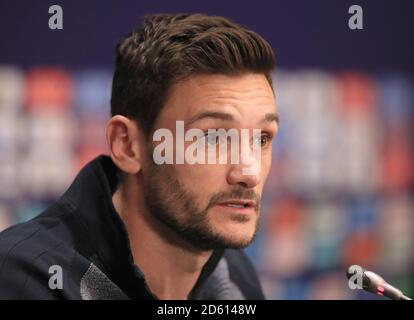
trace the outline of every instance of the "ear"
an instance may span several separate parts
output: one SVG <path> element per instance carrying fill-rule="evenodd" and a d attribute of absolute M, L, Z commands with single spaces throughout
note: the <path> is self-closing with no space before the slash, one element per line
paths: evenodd
<path fill-rule="evenodd" d="M 135 121 L 120 115 L 115 115 L 108 121 L 106 128 L 106 138 L 110 151 L 110 155 L 114 163 L 123 171 L 127 173 L 134 174 L 140 171 L 141 167 L 142 156 L 141 151 L 144 141 L 141 131 Z"/>

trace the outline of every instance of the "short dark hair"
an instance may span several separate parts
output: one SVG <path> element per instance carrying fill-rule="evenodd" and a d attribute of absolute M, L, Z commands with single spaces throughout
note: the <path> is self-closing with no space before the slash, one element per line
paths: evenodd
<path fill-rule="evenodd" d="M 256 33 L 230 21 L 226 18 L 201 14 L 159 14 L 145 17 L 143 26 L 135 29 L 116 46 L 116 63 L 112 86 L 111 109 L 112 116 L 119 114 L 136 120 L 145 134 L 149 134 L 167 98 L 170 87 L 176 82 L 197 74 L 222 74 L 233 75 L 248 72 L 263 73 L 271 84 L 271 72 L 275 64 L 275 59 L 273 51 L 269 43 Z"/>

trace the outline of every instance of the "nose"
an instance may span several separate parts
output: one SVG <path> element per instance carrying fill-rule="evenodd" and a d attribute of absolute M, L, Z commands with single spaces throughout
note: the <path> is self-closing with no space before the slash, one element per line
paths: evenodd
<path fill-rule="evenodd" d="M 253 188 L 258 185 L 260 181 L 260 177 L 261 159 L 258 159 L 254 156 L 248 151 L 248 157 L 244 157 L 244 161 L 241 161 L 237 164 L 231 164 L 227 176 L 227 182 L 231 185 L 240 185 L 246 188 Z"/>

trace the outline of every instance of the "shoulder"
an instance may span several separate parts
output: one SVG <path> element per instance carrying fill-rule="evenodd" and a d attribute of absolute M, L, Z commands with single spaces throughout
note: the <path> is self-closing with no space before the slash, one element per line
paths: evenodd
<path fill-rule="evenodd" d="M 68 268 L 72 263 L 75 252 L 71 249 L 70 240 L 70 236 L 67 228 L 63 222 L 64 210 L 59 210 L 57 206 L 53 205 L 43 213 L 30 221 L 13 226 L 0 233 L 0 299 L 51 299 L 58 298 L 63 293 L 50 288 L 49 281 L 51 277 L 59 268 Z"/>

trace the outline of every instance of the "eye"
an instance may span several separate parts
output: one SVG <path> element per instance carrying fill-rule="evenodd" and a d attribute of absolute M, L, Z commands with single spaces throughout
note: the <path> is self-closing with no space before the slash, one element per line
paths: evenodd
<path fill-rule="evenodd" d="M 217 132 L 205 132 L 204 137 L 205 137 L 205 141 L 208 145 L 213 146 L 218 144 L 219 142 L 219 136 Z"/>
<path fill-rule="evenodd" d="M 261 137 L 256 137 L 254 143 L 262 148 L 263 148 L 267 147 L 269 143 L 270 143 L 272 138 L 269 134 L 265 133 L 260 136 Z"/>

